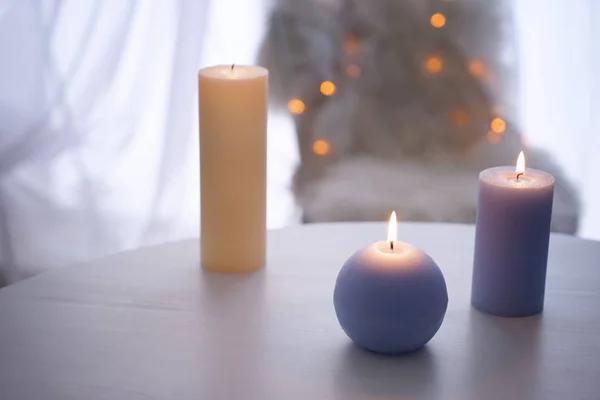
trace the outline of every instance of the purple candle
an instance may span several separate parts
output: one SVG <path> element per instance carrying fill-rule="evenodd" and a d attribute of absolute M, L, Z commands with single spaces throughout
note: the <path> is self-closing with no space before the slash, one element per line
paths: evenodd
<path fill-rule="evenodd" d="M 392 213 L 388 230 L 388 240 L 375 243 L 360 250 L 350 257 L 343 266 L 338 276 L 334 291 L 334 306 L 338 320 L 344 331 L 358 346 L 375 352 L 387 354 L 398 354 L 414 351 L 424 346 L 435 334 L 441 326 L 447 307 L 448 298 L 445 280 L 441 271 L 433 259 L 421 250 L 409 244 L 396 240 L 396 215 Z"/>
<path fill-rule="evenodd" d="M 526 168 L 523 152 L 520 152 L 516 169 L 509 167 L 498 167 L 485 170 L 479 176 L 479 195 L 476 226 L 475 249 L 471 301 L 473 306 L 483 312 L 504 317 L 523 317 L 540 313 L 543 308 L 548 250 L 554 186 L 554 178 L 545 172 Z"/>

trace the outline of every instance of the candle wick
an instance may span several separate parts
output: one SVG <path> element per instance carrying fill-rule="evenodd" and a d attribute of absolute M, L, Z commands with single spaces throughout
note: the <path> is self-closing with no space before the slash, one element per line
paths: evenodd
<path fill-rule="evenodd" d="M 393 250 L 394 250 L 394 241 L 390 241 L 390 249 Z"/>
<path fill-rule="evenodd" d="M 516 180 L 518 181 L 520 176 L 524 174 L 525 173 L 517 173 Z"/>
<path fill-rule="evenodd" d="M 235 64 L 232 64 L 231 67 L 232 72 L 233 71 Z"/>

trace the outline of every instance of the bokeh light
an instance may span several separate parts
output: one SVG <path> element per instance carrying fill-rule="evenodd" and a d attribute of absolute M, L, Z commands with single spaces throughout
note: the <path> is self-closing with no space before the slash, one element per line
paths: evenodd
<path fill-rule="evenodd" d="M 469 72 L 473 75 L 479 77 L 484 76 L 485 72 L 485 66 L 482 61 L 476 60 L 471 60 L 468 65 Z"/>
<path fill-rule="evenodd" d="M 321 93 L 326 96 L 331 96 L 335 93 L 336 89 L 336 87 L 334 83 L 330 81 L 325 81 L 321 83 L 320 88 Z"/>
<path fill-rule="evenodd" d="M 288 103 L 288 107 L 289 111 L 293 114 L 298 115 L 302 114 L 305 110 L 305 105 L 303 101 L 295 98 L 296 99 L 291 99 Z"/>
<path fill-rule="evenodd" d="M 431 16 L 431 17 L 430 21 L 432 26 L 436 28 L 440 28 L 444 26 L 446 22 L 446 20 L 445 16 L 441 13 L 436 13 Z"/>
<path fill-rule="evenodd" d="M 497 133 L 492 131 L 489 131 L 487 135 L 487 139 L 489 143 L 494 144 L 496 144 L 500 142 L 502 138 L 502 134 Z"/>
<path fill-rule="evenodd" d="M 352 35 L 348 35 L 350 36 L 347 36 L 344 42 L 344 49 L 346 53 L 353 56 L 357 54 L 359 50 L 359 43 L 358 39 L 354 36 Z"/>
<path fill-rule="evenodd" d="M 329 154 L 330 150 L 330 145 L 327 141 L 323 140 L 319 139 L 321 140 L 316 140 L 313 144 L 313 152 L 318 155 L 323 156 Z"/>
<path fill-rule="evenodd" d="M 462 109 L 458 109 L 458 110 L 453 111 L 451 115 L 451 119 L 453 123 L 454 124 L 459 127 L 464 127 L 468 126 L 470 122 L 470 118 L 469 115 L 466 110 Z"/>
<path fill-rule="evenodd" d="M 354 64 L 351 64 L 347 66 L 346 71 L 347 75 L 352 78 L 356 78 L 360 77 L 361 71 L 360 67 L 358 65 Z"/>
<path fill-rule="evenodd" d="M 492 130 L 496 133 L 500 134 L 504 132 L 506 129 L 506 124 L 504 120 L 501 118 L 497 117 L 492 120 L 492 121 L 490 125 Z"/>
<path fill-rule="evenodd" d="M 443 62 L 441 58 L 436 56 L 432 56 L 428 58 L 427 59 L 425 63 L 425 67 L 428 72 L 433 74 L 438 73 L 442 70 L 443 66 Z"/>

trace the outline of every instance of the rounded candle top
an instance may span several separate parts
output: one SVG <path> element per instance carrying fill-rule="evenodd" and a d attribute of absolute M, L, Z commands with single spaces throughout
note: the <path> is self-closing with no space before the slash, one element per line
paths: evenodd
<path fill-rule="evenodd" d="M 503 166 L 505 167 L 496 167 L 487 169 L 481 172 L 479 176 L 480 181 L 496 186 L 517 188 L 526 189 L 540 188 L 553 185 L 555 181 L 553 176 L 543 171 L 532 169 L 527 169 L 517 178 L 517 173 L 514 167 Z"/>
<path fill-rule="evenodd" d="M 525 155 L 521 150 L 516 163 L 516 168 L 504 167 L 489 168 L 481 172 L 479 178 L 482 183 L 486 183 L 490 185 L 501 187 L 507 187 L 519 189 L 535 189 L 547 187 L 553 187 L 555 178 L 551 175 L 542 171 L 531 169 L 526 169 Z"/>
<path fill-rule="evenodd" d="M 361 249 L 354 254 L 350 259 L 358 265 L 365 268 L 386 270 L 392 274 L 402 274 L 421 269 L 425 266 L 429 266 L 433 260 L 424 252 L 411 244 L 395 240 L 393 249 L 390 248 L 390 242 L 386 241 L 379 241 Z"/>
<path fill-rule="evenodd" d="M 404 274 L 408 272 L 418 270 L 423 267 L 431 264 L 436 265 L 433 261 L 426 253 L 414 246 L 408 243 L 397 241 L 397 220 L 396 213 L 392 212 L 388 226 L 387 240 L 377 242 L 361 249 L 351 256 L 348 261 L 361 268 L 386 270 L 393 274 L 395 273 Z"/>
<path fill-rule="evenodd" d="M 241 65 L 233 64 L 231 65 L 220 65 L 203 68 L 198 73 L 200 77 L 218 79 L 231 80 L 254 79 L 264 77 L 268 75 L 268 69 L 258 66 Z"/>

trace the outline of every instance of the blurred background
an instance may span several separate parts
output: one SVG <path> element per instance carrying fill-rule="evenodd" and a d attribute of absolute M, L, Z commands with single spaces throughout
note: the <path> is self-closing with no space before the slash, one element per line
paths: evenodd
<path fill-rule="evenodd" d="M 120 251 L 198 235 L 199 207 L 197 105 L 196 72 L 201 67 L 216 64 L 256 64 L 263 42 L 273 31 L 272 11 L 289 3 L 264 0 L 65 0 L 0 0 L 0 267 L 5 280 L 14 281 L 49 268 L 72 264 Z M 600 137 L 598 129 L 600 79 L 593 72 L 598 63 L 600 28 L 592 22 L 600 20 L 600 5 L 594 0 L 529 0 L 502 2 L 502 13 L 493 16 L 502 29 L 480 24 L 478 31 L 495 30 L 500 44 L 492 43 L 503 80 L 494 84 L 505 100 L 504 110 L 496 112 L 506 126 L 481 127 L 481 140 L 501 147 L 503 131 L 516 131 L 523 144 L 547 151 L 578 194 L 581 203 L 577 235 L 600 240 Z M 313 103 L 290 95 L 303 104 L 275 100 L 268 127 L 268 228 L 278 228 L 301 222 L 306 215 L 293 193 L 294 174 L 302 161 L 298 119 Z M 452 19 L 452 3 L 485 5 L 496 0 L 411 0 L 439 35 L 466 22 Z M 304 2 L 307 7 L 341 8 L 342 0 L 296 0 L 291 24 L 312 19 L 296 9 Z M 328 156 L 330 143 L 308 143 L 307 148 L 317 156 Z M 366 79 L 363 70 L 344 67 L 345 74 Z M 487 66 L 469 63 L 472 76 Z M 299 29 L 310 37 L 311 22 Z M 343 96 L 344 88 L 338 85 L 333 96 Z M 327 19 L 315 28 L 328 26 Z M 445 18 L 432 18 L 438 12 Z"/>

